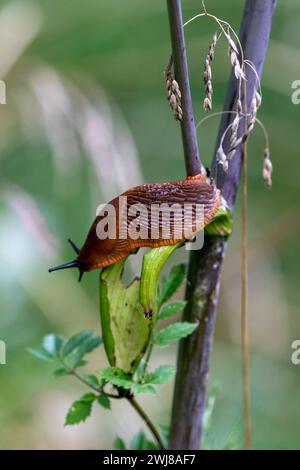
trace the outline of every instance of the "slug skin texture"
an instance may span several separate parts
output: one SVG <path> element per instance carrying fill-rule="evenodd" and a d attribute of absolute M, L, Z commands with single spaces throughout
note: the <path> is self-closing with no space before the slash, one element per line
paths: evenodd
<path fill-rule="evenodd" d="M 95 219 L 89 231 L 85 242 L 78 255 L 77 266 L 81 272 L 102 268 L 121 260 L 129 255 L 133 251 L 142 247 L 157 247 L 167 245 L 173 245 L 188 239 L 207 225 L 213 218 L 220 204 L 221 197 L 220 192 L 216 187 L 214 182 L 209 182 L 204 175 L 199 175 L 172 182 L 168 182 L 148 184 L 143 184 L 130 189 L 115 198 L 102 208 L 101 212 Z M 97 233 L 97 225 L 99 230 L 99 224 L 105 218 L 106 222 L 110 222 L 108 214 L 115 218 L 115 230 L 113 238 L 100 239 Z M 163 223 L 164 217 L 154 218 L 151 211 L 159 207 L 161 215 L 169 213 L 169 238 L 163 237 L 165 227 Z M 135 219 L 141 231 L 139 238 L 135 239 L 130 235 L 130 227 Z M 196 205 L 203 205 L 203 214 L 198 220 L 196 216 Z M 135 204 L 142 204 L 142 210 L 137 213 Z M 175 215 L 168 209 L 174 204 L 176 205 Z M 187 206 L 193 208 L 191 213 L 183 212 Z M 183 225 L 183 217 L 185 217 L 184 224 L 185 230 L 178 231 Z M 126 238 L 121 236 L 126 233 Z M 153 238 L 153 230 L 156 236 Z M 107 205 L 111 205 L 109 210 Z"/>

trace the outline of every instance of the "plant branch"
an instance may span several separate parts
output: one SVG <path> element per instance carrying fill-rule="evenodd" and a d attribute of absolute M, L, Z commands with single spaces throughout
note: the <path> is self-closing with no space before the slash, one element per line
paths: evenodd
<path fill-rule="evenodd" d="M 210 237 L 206 236 L 203 250 L 191 252 L 189 264 L 186 298 L 188 302 L 183 316 L 184 320 L 193 322 L 198 320 L 200 324 L 199 328 L 189 337 L 180 342 L 176 380 L 173 403 L 170 448 L 175 449 L 199 449 L 200 444 L 203 433 L 203 419 L 210 361 L 212 348 L 221 274 L 221 268 L 227 245 L 227 240 L 223 237 Z M 268 44 L 272 21 L 272 17 L 275 6 L 275 0 L 246 0 L 240 35 L 240 39 L 244 52 L 245 57 L 253 62 L 260 77 Z M 213 160 L 212 167 L 217 180 L 217 184 L 231 209 L 233 209 L 240 177 L 243 155 L 243 150 L 241 145 L 230 165 L 228 175 L 222 170 L 216 174 L 216 151 Z M 229 83 L 224 109 L 233 111 L 238 93 L 238 84 L 233 74 Z M 231 114 L 224 114 L 222 119 L 217 140 L 216 150 L 219 145 L 221 137 L 231 121 Z M 247 85 L 248 98 L 247 105 L 248 110 L 256 81 L 255 74 L 249 74 Z M 223 145 L 225 152 L 229 150 L 229 138 L 226 138 Z M 168 1 L 169 7 L 178 2 Z"/>
<path fill-rule="evenodd" d="M 247 141 L 245 141 L 243 145 L 243 163 L 242 186 L 243 197 L 242 198 L 242 257 L 241 270 L 242 274 L 241 285 L 241 328 L 242 350 L 243 374 L 243 405 L 244 427 L 244 441 L 245 449 L 251 449 L 252 445 L 251 417 L 250 390 L 249 344 L 248 317 L 248 257 L 247 234 L 247 161 L 248 163 Z"/>
<path fill-rule="evenodd" d="M 69 374 L 74 376 L 76 378 L 81 382 L 87 386 L 100 395 L 103 394 L 110 398 L 118 399 L 123 398 L 122 396 L 118 395 L 114 395 L 106 392 L 101 384 L 99 387 L 98 387 L 92 384 L 88 381 L 80 374 L 78 373 L 76 369 L 72 368 L 71 369 L 61 357 L 60 361 L 64 368 L 68 370 Z"/>
<path fill-rule="evenodd" d="M 199 157 L 199 152 L 195 125 L 192 104 L 188 70 L 185 43 L 182 17 L 181 4 L 181 0 L 167 0 L 169 18 L 172 49 L 174 64 L 175 76 L 180 88 L 182 96 L 182 100 L 183 118 L 181 122 L 181 128 L 186 170 L 187 175 L 193 176 L 200 173 L 204 170 Z"/>
<path fill-rule="evenodd" d="M 162 450 L 165 448 L 159 433 L 153 423 L 145 412 L 140 406 L 137 402 L 134 397 L 129 396 L 127 399 L 128 401 L 145 423 L 152 434 L 154 438 L 158 444 L 160 449 Z"/>
<path fill-rule="evenodd" d="M 248 166 L 248 140 L 246 139 L 243 143 L 242 164 L 242 242 L 241 265 L 241 331 L 243 374 L 243 407 L 244 429 L 244 445 L 245 449 L 250 450 L 252 446 L 252 436 L 250 392 L 250 365 L 249 342 L 248 317 L 248 242 L 247 235 L 248 213 L 248 208 L 247 204 L 248 200 L 247 194 L 248 188 L 247 182 Z M 244 80 L 244 114 L 247 115 L 247 84 Z M 248 121 L 246 117 L 244 120 L 244 134 L 247 135 Z M 243 65 L 244 71 L 245 73 L 245 65 Z"/>
<path fill-rule="evenodd" d="M 93 385 L 84 379 L 84 377 L 79 374 L 76 370 L 72 369 L 70 369 L 70 374 L 77 378 L 77 379 L 90 388 L 96 392 L 100 394 L 104 393 L 103 392 L 102 387 L 97 387 Z"/>
<path fill-rule="evenodd" d="M 75 370 L 73 369 L 74 370 L 70 370 L 70 373 L 84 384 L 86 385 L 96 392 L 100 395 L 105 395 L 110 398 L 115 399 L 119 399 L 123 398 L 122 396 L 109 393 L 104 390 L 103 386 L 101 386 L 97 387 L 88 382 L 84 377 Z"/>
<path fill-rule="evenodd" d="M 131 405 L 139 415 L 145 423 L 152 434 L 158 445 L 161 450 L 165 448 L 159 433 L 151 420 L 146 413 L 142 408 L 136 401 L 133 395 L 125 394 L 127 395 L 118 394 L 120 395 L 115 395 L 108 393 L 104 390 L 102 386 L 97 387 L 89 382 L 80 374 L 74 369 L 70 369 L 65 362 L 61 358 L 61 362 L 64 367 L 68 369 L 70 374 L 71 374 L 84 384 L 100 395 L 105 395 L 110 398 L 115 399 L 119 399 L 126 398 Z"/>

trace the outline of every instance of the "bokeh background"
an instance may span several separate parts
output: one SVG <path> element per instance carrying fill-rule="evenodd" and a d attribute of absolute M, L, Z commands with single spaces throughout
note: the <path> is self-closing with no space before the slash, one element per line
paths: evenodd
<path fill-rule="evenodd" d="M 85 424 L 72 427 L 63 427 L 67 407 L 86 390 L 72 378 L 54 379 L 51 366 L 29 355 L 25 348 L 38 345 L 43 335 L 53 331 L 69 335 L 89 327 L 99 334 L 98 293 L 98 272 L 89 273 L 79 285 L 76 272 L 68 271 L 48 275 L 47 266 L 70 260 L 73 256 L 66 240 L 70 236 L 80 245 L 84 239 L 98 204 L 136 183 L 181 178 L 184 174 L 180 129 L 172 117 L 166 101 L 163 73 L 170 49 L 168 21 L 165 1 L 58 0 L 0 1 L 0 77 L 7 84 L 7 105 L 0 105 L 0 337 L 7 345 L 7 365 L 0 365 L 0 447 L 12 449 L 111 448 L 117 433 L 129 443 L 143 423 L 125 403 L 113 403 L 112 413 L 99 408 Z M 299 123 L 300 107 L 291 103 L 291 83 L 300 78 L 300 55 L 299 40 L 300 5 L 297 0 L 278 1 L 262 83 L 264 96 L 260 116 L 269 130 L 274 167 L 273 190 L 264 190 L 261 174 L 264 140 L 258 127 L 251 138 L 249 154 L 249 198 L 251 377 L 254 444 L 255 448 L 300 449 L 300 367 L 291 363 L 291 342 L 300 338 L 299 289 L 300 244 L 299 201 Z M 241 447 L 242 420 L 240 332 L 240 204 L 239 200 L 235 213 L 235 226 L 224 268 L 210 385 L 218 390 L 207 440 L 209 448 Z M 197 122 L 202 116 L 203 87 L 202 82 L 203 62 L 215 25 L 209 20 L 198 20 L 187 28 L 186 33 L 194 107 Z M 215 110 L 222 109 L 229 72 L 226 44 L 218 44 L 213 72 Z M 173 383 L 161 387 L 160 398 L 142 396 L 140 400 L 157 424 L 168 424 Z M 206 0 L 207 9 L 239 28 L 243 5 L 243 0 Z M 210 165 L 219 119 L 212 118 L 198 132 L 202 160 Z M 153 364 L 175 364 L 176 346 L 155 352 Z M 183 0 L 184 18 L 188 18 L 201 11 L 200 0 Z M 103 351 L 96 350 L 87 369 L 92 372 L 107 364 Z M 184 259 L 187 252 L 181 251 L 171 260 Z"/>

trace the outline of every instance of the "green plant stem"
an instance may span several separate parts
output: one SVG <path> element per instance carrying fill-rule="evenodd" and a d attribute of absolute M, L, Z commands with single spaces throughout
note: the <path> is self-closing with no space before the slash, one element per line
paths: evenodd
<path fill-rule="evenodd" d="M 70 374 L 71 374 L 84 384 L 100 395 L 105 395 L 110 398 L 115 399 L 119 399 L 126 398 L 127 400 L 139 415 L 145 423 L 155 439 L 160 449 L 164 449 L 165 448 L 159 433 L 153 423 L 140 405 L 138 404 L 133 396 L 127 396 L 125 397 L 121 395 L 116 395 L 110 394 L 104 391 L 103 387 L 97 387 L 86 381 L 82 375 L 78 373 L 75 369 L 70 369 L 61 358 L 61 362 L 64 367 L 69 370 Z"/>
<path fill-rule="evenodd" d="M 142 375 L 141 373 L 142 380 L 144 380 L 147 372 L 149 363 L 152 353 L 154 345 L 154 339 L 153 330 L 151 334 L 152 335 L 148 349 L 146 355 L 142 370 Z"/>
<path fill-rule="evenodd" d="M 84 384 L 98 393 L 102 394 L 102 387 L 98 387 L 94 386 L 84 379 L 84 377 L 83 377 L 74 370 L 70 369 L 70 374 L 71 374 L 79 380 Z"/>
<path fill-rule="evenodd" d="M 69 373 L 75 377 L 84 384 L 100 395 L 104 394 L 110 398 L 114 398 L 117 399 L 122 398 L 121 396 L 110 394 L 104 391 L 103 387 L 101 386 L 97 387 L 88 382 L 83 376 L 76 371 L 76 369 L 72 369 L 64 362 L 62 358 L 60 358 L 60 361 L 63 366 L 69 371 Z"/>
<path fill-rule="evenodd" d="M 110 398 L 118 399 L 122 398 L 122 397 L 118 395 L 114 395 L 106 392 L 102 386 L 98 387 L 94 386 L 84 379 L 84 377 L 83 377 L 74 370 L 70 370 L 70 373 L 79 380 L 83 383 L 88 386 L 95 391 L 100 395 L 104 395 L 103 394 Z"/>
<path fill-rule="evenodd" d="M 143 374 L 144 376 L 146 372 L 148 367 L 149 363 L 153 348 L 154 344 L 153 339 L 154 341 L 153 333 L 152 331 L 151 336 L 150 345 L 149 345 L 145 360 L 143 370 Z"/>
<path fill-rule="evenodd" d="M 148 416 L 137 402 L 134 397 L 127 397 L 127 400 L 139 415 L 145 423 L 155 439 L 160 449 L 164 451 L 165 447 L 163 443 L 159 433 L 153 423 Z"/>

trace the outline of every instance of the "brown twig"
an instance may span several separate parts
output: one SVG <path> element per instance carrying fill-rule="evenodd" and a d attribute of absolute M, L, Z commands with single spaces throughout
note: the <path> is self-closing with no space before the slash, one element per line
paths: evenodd
<path fill-rule="evenodd" d="M 247 168 L 248 162 L 248 138 L 243 142 L 242 159 L 242 238 L 241 271 L 241 328 L 242 350 L 243 376 L 243 406 L 244 428 L 244 445 L 245 449 L 250 450 L 252 446 L 251 414 L 250 403 L 250 371 L 249 342 L 248 313 L 248 259 L 247 226 Z M 244 113 L 247 117 L 247 85 L 244 81 Z M 248 120 L 245 116 L 244 123 L 244 134 L 246 135 L 248 128 Z"/>
<path fill-rule="evenodd" d="M 175 77 L 179 85 L 181 93 L 181 102 L 183 114 L 181 122 L 181 128 L 186 170 L 187 175 L 192 176 L 203 172 L 204 168 L 200 160 L 196 131 L 193 113 L 186 54 L 185 41 L 184 37 L 181 4 L 181 0 L 167 0 L 170 28 L 172 47 L 172 55 L 174 62 Z"/>
<path fill-rule="evenodd" d="M 127 396 L 128 401 L 145 423 L 152 434 L 154 438 L 158 444 L 161 450 L 165 449 L 165 448 L 159 433 L 154 425 L 148 416 L 143 409 L 142 409 L 133 396 L 131 397 L 132 396 L 128 397 Z"/>
<path fill-rule="evenodd" d="M 213 339 L 222 263 L 228 241 L 221 237 L 206 237 L 203 250 L 191 252 L 188 274 L 188 281 L 186 290 L 187 306 L 184 312 L 184 321 L 200 321 L 200 327 L 189 337 L 181 341 L 178 356 L 178 365 L 173 403 L 170 448 L 175 449 L 199 449 L 203 431 L 203 418 L 208 377 Z M 245 57 L 253 62 L 259 75 L 261 74 L 269 39 L 275 0 L 246 0 L 240 35 L 240 39 L 244 52 Z M 230 208 L 233 208 L 239 182 L 242 163 L 242 146 L 240 145 L 227 173 L 221 169 L 216 176 L 216 151 L 212 163 L 213 174 L 217 179 L 217 184 L 220 189 Z M 173 51 L 177 48 L 177 42 L 176 32 L 182 29 L 181 17 L 173 11 L 179 8 L 180 2 L 168 0 L 168 4 L 172 35 Z M 230 80 L 224 110 L 234 110 L 238 96 L 237 81 L 234 73 Z M 217 141 L 216 150 L 219 146 L 221 138 L 232 119 L 230 114 L 224 114 L 222 119 Z M 256 82 L 256 77 L 250 76 L 247 82 L 248 97 L 247 104 L 247 109 L 249 109 Z M 175 66 L 180 70 L 180 62 L 186 58 L 178 53 L 174 58 Z M 231 145 L 229 136 L 224 142 L 224 147 L 227 153 Z M 183 103 L 190 99 L 190 95 L 185 96 L 185 92 L 181 87 Z M 188 140 L 190 135 L 186 134 L 183 139 Z M 192 166 L 187 163 L 187 169 Z M 239 133 L 244 131 L 240 128 Z"/>

